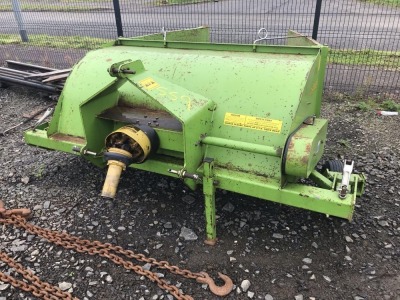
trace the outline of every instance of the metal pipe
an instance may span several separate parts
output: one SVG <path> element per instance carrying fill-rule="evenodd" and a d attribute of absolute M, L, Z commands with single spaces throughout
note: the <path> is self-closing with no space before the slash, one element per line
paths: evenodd
<path fill-rule="evenodd" d="M 21 38 L 22 42 L 28 42 L 29 40 L 25 29 L 23 20 L 22 16 L 21 11 L 19 0 L 12 0 L 12 5 L 15 18 L 17 22 Z"/>
<path fill-rule="evenodd" d="M 201 140 L 202 145 L 203 144 L 232 149 L 244 151 L 277 157 L 281 157 L 282 149 L 273 147 L 271 146 L 255 144 L 239 141 L 230 140 L 222 138 L 216 137 L 206 137 Z"/>
<path fill-rule="evenodd" d="M 60 89 L 52 86 L 42 84 L 29 81 L 0 75 L 0 82 L 12 83 L 37 89 L 54 93 L 59 93 L 60 91 Z"/>
<path fill-rule="evenodd" d="M 53 71 L 57 70 L 57 69 L 45 67 L 37 65 L 20 62 L 11 60 L 6 60 L 7 66 L 8 68 L 20 70 L 25 71 L 29 71 L 27 70 L 34 71 L 43 71 L 47 72 L 49 71 Z"/>
<path fill-rule="evenodd" d="M 32 73 L 27 72 L 15 69 L 3 67 L 0 67 L 0 73 L 4 73 L 2 72 L 16 74 L 23 76 L 26 76 L 32 74 Z"/>
<path fill-rule="evenodd" d="M 123 37 L 123 30 L 121 16 L 120 5 L 119 0 L 113 0 L 114 12 L 115 16 L 115 20 L 117 29 L 117 33 L 118 37 Z"/>
<path fill-rule="evenodd" d="M 317 0 L 316 5 L 313 28 L 312 39 L 317 40 L 318 31 L 319 25 L 320 16 L 322 3 L 322 0 Z"/>

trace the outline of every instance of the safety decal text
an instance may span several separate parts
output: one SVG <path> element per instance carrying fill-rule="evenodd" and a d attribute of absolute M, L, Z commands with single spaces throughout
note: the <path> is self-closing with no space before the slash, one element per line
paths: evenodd
<path fill-rule="evenodd" d="M 230 113 L 226 112 L 224 120 L 224 124 L 227 125 L 252 129 L 259 130 L 276 133 L 280 133 L 282 128 L 282 120 L 276 120 L 265 118 L 251 116 L 239 114 Z"/>
<path fill-rule="evenodd" d="M 150 77 L 144 79 L 139 81 L 139 85 L 145 89 L 148 90 L 152 90 L 158 87 L 159 87 L 159 85 L 155 80 Z"/>

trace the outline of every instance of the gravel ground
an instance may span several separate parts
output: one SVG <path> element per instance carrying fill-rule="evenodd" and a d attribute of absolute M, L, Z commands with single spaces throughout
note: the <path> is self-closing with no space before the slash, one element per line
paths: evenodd
<path fill-rule="evenodd" d="M 329 137 L 325 158 L 334 158 L 340 155 L 356 160 L 356 170 L 367 174 L 368 182 L 365 195 L 359 200 L 352 222 L 223 191 L 217 192 L 218 228 L 219 243 L 213 247 L 204 245 L 204 207 L 202 193 L 189 191 L 180 181 L 140 171 L 129 170 L 125 172 L 120 184 L 116 206 L 111 210 L 99 196 L 105 173 L 79 157 L 24 145 L 21 128 L 0 138 L 0 196 L 9 208 L 26 207 L 33 209 L 32 223 L 48 228 L 65 231 L 86 238 L 109 242 L 194 271 L 206 271 L 215 278 L 218 271 L 228 274 L 237 286 L 226 299 L 400 299 L 400 190 L 400 159 L 399 117 L 379 117 L 370 112 L 360 112 L 344 99 L 340 100 L 331 98 L 323 104 L 323 115 L 330 120 Z M 172 297 L 141 276 L 130 273 L 102 258 L 78 253 L 55 246 L 41 239 L 11 227 L 0 227 L 0 249 L 36 273 L 41 279 L 70 290 L 80 299 L 172 299 Z M 19 88 L 0 89 L 0 118 L 1 130 L 20 122 L 24 113 L 50 104 L 33 92 Z M 200 284 L 151 268 L 196 299 L 216 299 L 205 287 Z M 0 299 L 35 299 L 30 295 L 0 282 Z M 195 235 L 193 240 L 186 240 L 182 235 L 182 228 L 189 228 Z M 16 273 L 0 262 L 0 272 Z"/>

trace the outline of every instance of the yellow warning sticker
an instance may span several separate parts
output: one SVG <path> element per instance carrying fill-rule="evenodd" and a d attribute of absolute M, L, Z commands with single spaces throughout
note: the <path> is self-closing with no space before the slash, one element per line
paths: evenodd
<path fill-rule="evenodd" d="M 139 85 L 143 88 L 147 90 L 152 90 L 158 87 L 159 87 L 159 85 L 155 80 L 150 77 L 144 79 L 139 81 Z"/>
<path fill-rule="evenodd" d="M 280 133 L 282 128 L 282 120 L 276 120 L 265 118 L 251 116 L 239 114 L 227 113 L 226 112 L 224 120 L 224 124 L 227 125 L 252 129 L 266 131 L 276 133 Z"/>

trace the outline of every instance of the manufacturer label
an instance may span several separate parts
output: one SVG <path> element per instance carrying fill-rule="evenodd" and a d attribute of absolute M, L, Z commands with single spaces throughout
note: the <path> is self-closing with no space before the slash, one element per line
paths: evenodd
<path fill-rule="evenodd" d="M 145 89 L 148 90 L 152 90 L 158 87 L 159 87 L 159 85 L 155 80 L 150 77 L 144 79 L 139 81 L 139 85 Z"/>
<path fill-rule="evenodd" d="M 252 129 L 259 130 L 276 133 L 280 133 L 282 126 L 282 120 L 276 120 L 265 118 L 251 116 L 239 114 L 227 113 L 226 112 L 224 120 L 224 124 L 227 125 Z"/>

